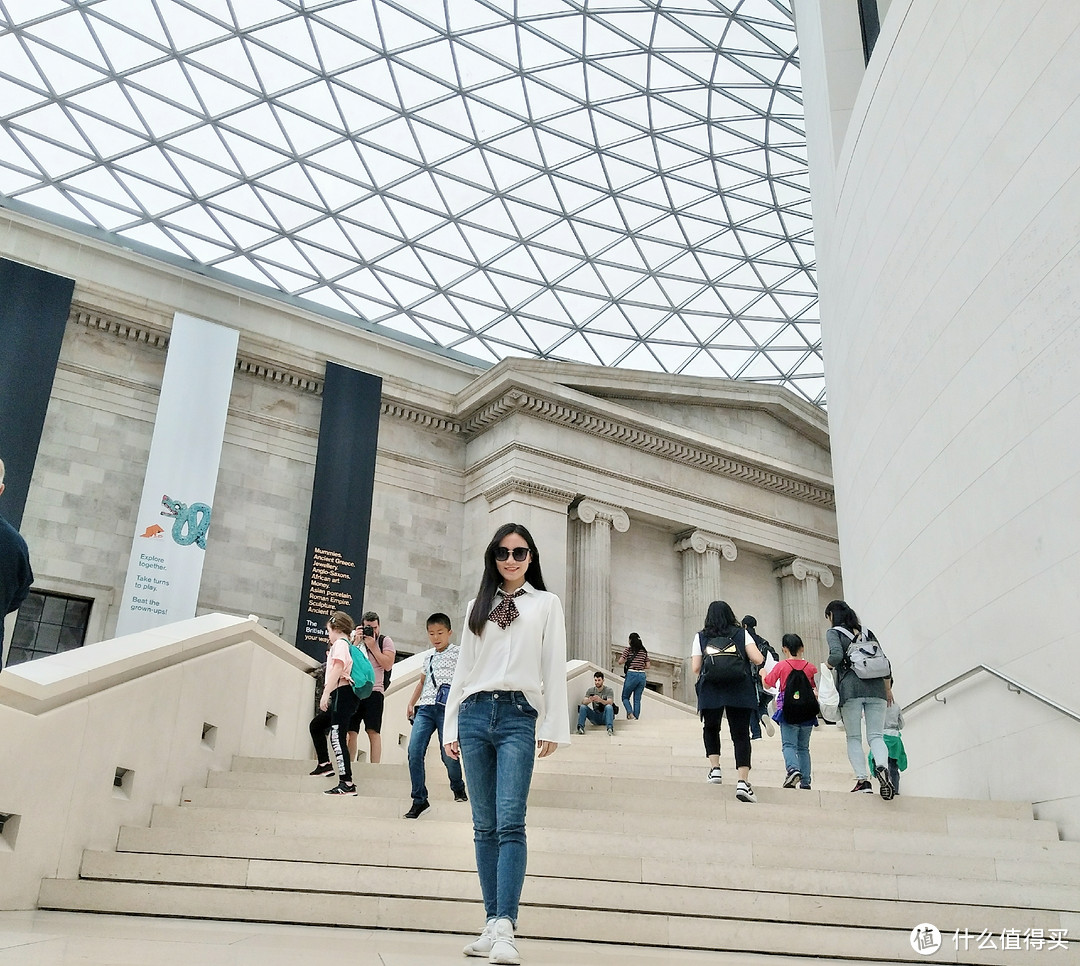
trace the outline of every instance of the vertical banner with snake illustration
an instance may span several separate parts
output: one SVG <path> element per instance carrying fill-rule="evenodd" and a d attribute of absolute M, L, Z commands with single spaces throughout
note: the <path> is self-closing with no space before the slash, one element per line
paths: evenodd
<path fill-rule="evenodd" d="M 213 503 L 238 345 L 237 330 L 177 313 L 174 319 L 133 543 L 116 632 L 119 637 L 195 616 L 205 551 L 210 534 Z"/>
<path fill-rule="evenodd" d="M 326 656 L 326 618 L 335 610 L 344 610 L 358 620 L 362 612 L 370 531 L 382 388 L 381 377 L 328 361 L 322 396 L 322 408 L 296 644 L 298 648 L 321 661 Z"/>

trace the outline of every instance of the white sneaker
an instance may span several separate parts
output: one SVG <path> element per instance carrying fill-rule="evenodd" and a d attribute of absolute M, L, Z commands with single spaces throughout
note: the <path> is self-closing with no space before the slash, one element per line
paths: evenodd
<path fill-rule="evenodd" d="M 707 774 L 707 781 L 710 783 L 722 784 L 722 773 L 720 767 L 712 767 Z"/>
<path fill-rule="evenodd" d="M 487 957 L 491 951 L 493 940 L 493 929 L 495 920 L 488 920 L 486 923 L 482 932 L 478 938 L 464 947 L 463 952 L 464 956 L 483 957 Z"/>
<path fill-rule="evenodd" d="M 495 920 L 493 927 L 493 939 L 489 956 L 489 963 L 501 966 L 518 966 L 521 961 L 515 944 L 513 923 L 507 917 Z"/>
<path fill-rule="evenodd" d="M 737 783 L 736 798 L 741 801 L 751 803 L 756 803 L 756 797 L 749 782 L 740 779 Z"/>
<path fill-rule="evenodd" d="M 764 713 L 760 718 L 760 722 L 769 737 L 774 737 L 776 730 L 775 725 L 771 717 Z"/>

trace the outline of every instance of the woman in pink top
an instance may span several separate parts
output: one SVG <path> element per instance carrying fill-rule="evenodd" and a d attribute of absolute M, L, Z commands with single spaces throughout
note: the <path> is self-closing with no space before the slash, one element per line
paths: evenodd
<path fill-rule="evenodd" d="M 785 634 L 782 639 L 782 650 L 785 659 L 777 663 L 764 677 L 763 682 L 767 689 L 779 684 L 777 718 L 780 725 L 783 755 L 787 772 L 783 787 L 809 790 L 811 786 L 811 764 L 809 744 L 816 718 L 801 722 L 790 722 L 784 717 L 782 705 L 788 679 L 793 669 L 802 670 L 816 697 L 816 677 L 818 670 L 816 666 L 800 658 L 804 645 L 798 634 Z"/>
<path fill-rule="evenodd" d="M 329 759 L 326 735 L 328 729 L 340 783 L 324 793 L 331 795 L 343 795 L 356 796 L 357 790 L 352 780 L 350 756 L 347 746 L 347 733 L 350 720 L 357 707 L 358 700 L 351 684 L 352 659 L 349 647 L 349 636 L 354 628 L 354 622 L 348 614 L 338 611 L 331 615 L 326 625 L 329 640 L 323 693 L 320 702 L 320 712 L 311 720 L 310 731 L 318 761 L 317 766 L 310 774 L 314 776 L 333 776 L 334 770 Z"/>

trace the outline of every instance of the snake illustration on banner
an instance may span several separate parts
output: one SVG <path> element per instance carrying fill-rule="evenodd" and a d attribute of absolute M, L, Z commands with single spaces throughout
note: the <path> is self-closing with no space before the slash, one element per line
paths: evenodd
<path fill-rule="evenodd" d="M 172 536 L 175 543 L 184 547 L 195 543 L 202 549 L 206 549 L 206 536 L 211 520 L 212 508 L 204 503 L 194 503 L 189 505 L 170 498 L 166 493 L 161 500 L 165 508 L 160 515 L 175 518 L 172 529 Z"/>

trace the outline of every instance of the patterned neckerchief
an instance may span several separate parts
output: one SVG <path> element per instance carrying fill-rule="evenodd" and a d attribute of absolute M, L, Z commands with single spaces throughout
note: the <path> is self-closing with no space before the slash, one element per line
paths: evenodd
<path fill-rule="evenodd" d="M 506 594 L 501 589 L 497 592 L 501 596 L 500 603 L 490 612 L 488 620 L 495 622 L 500 628 L 505 629 L 520 615 L 513 599 L 526 593 L 526 589 L 522 587 L 512 594 Z"/>

